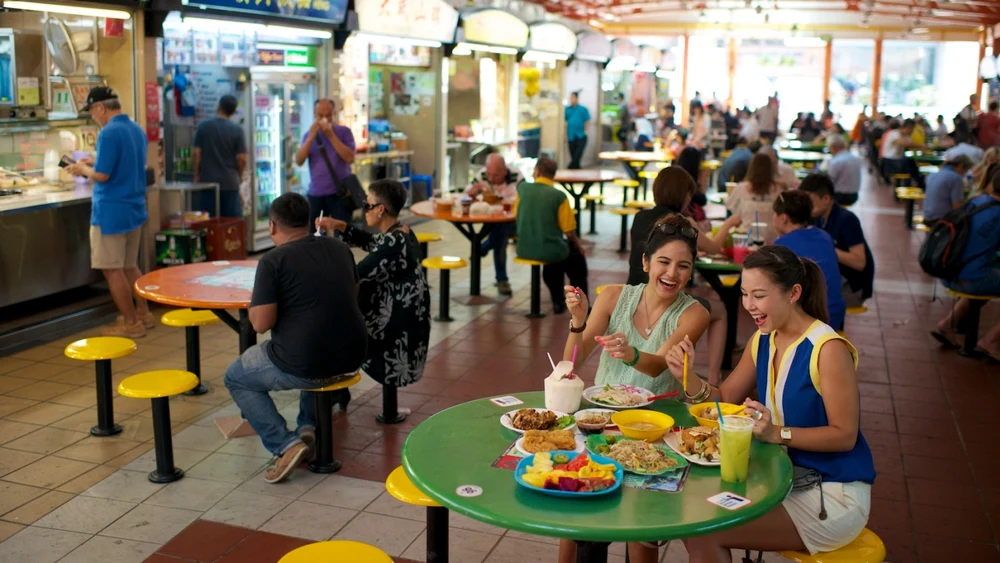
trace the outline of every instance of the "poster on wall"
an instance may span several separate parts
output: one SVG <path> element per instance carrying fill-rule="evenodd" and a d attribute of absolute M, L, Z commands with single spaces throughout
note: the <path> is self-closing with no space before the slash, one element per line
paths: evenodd
<path fill-rule="evenodd" d="M 434 93 L 434 76 L 432 72 L 410 71 L 391 73 L 392 114 L 397 115 L 417 115 L 422 105 L 431 105 L 423 103 L 425 99 L 430 99 Z"/>
<path fill-rule="evenodd" d="M 369 100 L 370 118 L 385 118 L 385 99 L 383 81 L 383 72 L 381 69 L 369 68 Z"/>
<path fill-rule="evenodd" d="M 405 45 L 373 42 L 370 46 L 370 64 L 376 64 L 414 67 L 429 67 L 431 63 L 431 50 L 428 46 Z"/>
<path fill-rule="evenodd" d="M 188 65 L 192 63 L 193 59 L 193 43 L 191 31 L 165 31 L 163 41 L 163 63 L 167 65 Z"/>

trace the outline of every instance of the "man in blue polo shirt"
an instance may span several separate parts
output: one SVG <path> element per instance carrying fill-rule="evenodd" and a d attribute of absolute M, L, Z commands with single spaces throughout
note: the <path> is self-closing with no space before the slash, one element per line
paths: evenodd
<path fill-rule="evenodd" d="M 137 264 L 141 235 L 141 228 L 147 219 L 145 170 L 147 145 L 145 132 L 124 113 L 117 94 L 107 87 L 96 87 L 89 92 L 85 109 L 102 128 L 96 143 L 96 161 L 86 158 L 66 168 L 72 174 L 93 180 L 92 213 L 90 235 L 92 268 L 101 270 L 108 284 L 113 299 L 121 315 L 117 323 L 104 329 L 104 334 L 110 336 L 143 337 L 147 328 L 155 327 L 155 320 L 145 300 L 135 297 L 132 288 L 141 274 Z"/>
<path fill-rule="evenodd" d="M 578 92 L 570 93 L 569 104 L 564 111 L 570 157 L 569 169 L 581 169 L 581 159 L 587 146 L 587 126 L 590 120 L 589 110 L 583 106 L 579 105 Z"/>
<path fill-rule="evenodd" d="M 808 175 L 797 188 L 809 194 L 813 202 L 813 216 L 817 221 L 817 225 L 828 233 L 834 242 L 842 280 L 841 290 L 848 308 L 862 305 L 864 301 L 872 296 L 875 271 L 874 260 L 864 235 L 860 221 L 856 215 L 840 206 L 834 199 L 834 186 L 829 176 L 822 173 Z"/>
<path fill-rule="evenodd" d="M 953 210 L 961 208 L 965 201 L 965 193 L 964 178 L 973 166 L 972 160 L 966 155 L 960 154 L 947 160 L 937 173 L 932 174 L 927 178 L 925 196 L 923 207 L 924 222 L 929 224 L 938 221 Z"/>

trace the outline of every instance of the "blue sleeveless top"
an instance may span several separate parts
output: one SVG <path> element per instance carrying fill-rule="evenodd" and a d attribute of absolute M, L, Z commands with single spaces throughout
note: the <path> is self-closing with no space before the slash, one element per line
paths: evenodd
<path fill-rule="evenodd" d="M 781 360 L 778 372 L 774 373 L 774 348 L 771 342 L 771 334 L 755 333 L 751 340 L 752 354 L 756 368 L 757 386 L 762 402 L 772 413 L 772 422 L 777 425 L 804 428 L 829 426 L 821 393 L 818 360 L 822 346 L 832 340 L 843 340 L 850 350 L 856 368 L 859 356 L 852 345 L 829 326 L 817 319 L 799 339 L 789 346 Z M 804 451 L 789 447 L 787 451 L 794 465 L 817 470 L 825 481 L 845 483 L 859 481 L 872 484 L 876 474 L 870 449 L 859 428 L 855 447 L 850 452 L 822 452 Z"/>

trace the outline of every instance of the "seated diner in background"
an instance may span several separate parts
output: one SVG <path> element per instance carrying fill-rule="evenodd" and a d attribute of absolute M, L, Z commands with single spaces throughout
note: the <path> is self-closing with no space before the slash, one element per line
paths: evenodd
<path fill-rule="evenodd" d="M 983 184 L 984 178 L 988 180 L 990 176 L 986 174 L 987 170 L 991 165 L 1000 161 L 1000 147 L 993 147 L 984 151 L 981 161 L 972 161 L 974 165 L 970 173 L 971 178 L 969 184 L 972 189 L 976 189 Z"/>
<path fill-rule="evenodd" d="M 857 202 L 861 186 L 862 162 L 860 158 L 851 153 L 844 138 L 839 135 L 831 135 L 827 141 L 828 149 L 832 157 L 826 166 L 826 172 L 830 177 L 834 185 L 834 198 L 840 205 L 847 206 L 852 205 Z"/>
<path fill-rule="evenodd" d="M 847 308 L 861 305 L 873 295 L 875 271 L 874 259 L 857 216 L 842 207 L 834 200 L 832 180 L 825 174 L 811 174 L 804 179 L 799 188 L 811 196 L 813 204 L 813 217 L 817 220 L 817 225 L 828 233 L 834 241 L 842 279 L 841 290 Z"/>
<path fill-rule="evenodd" d="M 566 277 L 572 286 L 579 288 L 584 295 L 588 295 L 588 275 L 587 262 L 576 233 L 576 216 L 564 191 L 554 188 L 554 178 L 557 172 L 557 163 L 548 157 L 542 156 L 537 159 L 534 171 L 534 182 L 522 182 L 518 187 L 514 210 L 516 216 L 517 254 L 520 258 L 546 262 L 541 275 L 551 295 L 554 314 L 563 314 L 566 310 L 564 287 Z"/>
<path fill-rule="evenodd" d="M 726 184 L 732 182 L 738 183 L 744 181 L 751 160 L 755 153 L 760 149 L 761 145 L 759 141 L 755 141 L 748 143 L 742 137 L 738 139 L 736 147 L 732 151 L 723 161 L 718 170 L 716 186 L 718 191 L 726 191 Z"/>
<path fill-rule="evenodd" d="M 773 162 L 770 157 L 762 150 L 752 158 L 746 178 L 730 191 L 725 202 L 726 207 L 732 214 L 740 217 L 743 227 L 749 232 L 758 230 L 765 242 L 771 243 L 777 236 L 777 232 L 774 228 L 772 206 L 776 196 L 784 190 L 775 181 Z"/>
<path fill-rule="evenodd" d="M 383 386 L 383 412 L 376 417 L 379 422 L 390 424 L 403 421 L 411 410 L 398 408 L 393 400 L 397 389 L 419 381 L 423 374 L 429 345 L 431 303 L 429 289 L 421 267 L 422 253 L 414 233 L 397 219 L 407 199 L 406 188 L 394 179 L 381 179 L 370 184 L 364 208 L 365 225 L 379 229 L 376 235 L 333 218 L 317 218 L 315 227 L 322 232 L 339 231 L 347 244 L 369 252 L 357 265 L 358 301 L 364 317 L 368 335 L 368 352 L 361 370 Z M 338 400 L 342 407 L 350 401 L 350 389 L 343 389 Z"/>
<path fill-rule="evenodd" d="M 913 119 L 907 119 L 901 123 L 894 121 L 890 124 L 890 128 L 882 137 L 880 148 L 882 159 L 882 170 L 887 177 L 895 173 L 908 174 L 914 186 L 924 189 L 924 180 L 918 166 L 914 160 L 905 156 L 905 151 L 925 148 L 912 140 L 911 135 L 915 125 Z"/>
<path fill-rule="evenodd" d="M 275 199 L 269 209 L 270 235 L 276 247 L 262 256 L 257 266 L 248 318 L 259 335 L 271 330 L 271 339 L 248 349 L 227 368 L 223 382 L 243 415 L 275 458 L 264 474 L 265 482 L 272 483 L 283 481 L 306 456 L 315 441 L 316 415 L 314 394 L 308 391 L 334 383 L 356 372 L 366 358 L 367 337 L 364 318 L 358 306 L 356 286 L 358 279 L 353 255 L 347 245 L 334 238 L 316 237 L 309 234 L 310 203 L 298 193 L 287 193 Z M 289 431 L 268 392 L 301 389 L 296 431 Z"/>
<path fill-rule="evenodd" d="M 956 280 L 943 280 L 944 285 L 955 291 L 973 295 L 1000 296 L 1000 219 L 1000 164 L 995 164 L 992 176 L 982 187 L 981 194 L 971 198 L 965 205 L 968 210 L 979 209 L 970 217 L 971 227 L 962 257 L 964 265 Z M 969 310 L 969 299 L 961 298 L 948 316 L 938 322 L 936 330 L 931 334 L 946 347 L 957 348 L 956 329 Z M 982 335 L 977 343 L 977 350 L 996 361 L 1000 361 L 1000 320 Z"/>
<path fill-rule="evenodd" d="M 566 286 L 566 304 L 571 315 L 570 330 L 564 350 L 563 360 L 571 360 L 575 355 L 578 365 L 582 365 L 599 343 L 603 348 L 594 384 L 627 384 L 648 389 L 657 395 L 682 389 L 682 385 L 666 371 L 665 354 L 685 337 L 696 343 L 709 325 L 709 312 L 683 291 L 693 275 L 698 233 L 686 218 L 678 214 L 672 214 L 658 220 L 646 239 L 643 266 L 653 283 L 608 288 L 599 295 L 590 314 L 588 298 L 571 286 Z M 576 546 L 573 541 L 563 539 L 560 544 L 559 563 L 576 562 Z M 638 554 L 639 544 L 629 544 L 630 553 Z"/>
<path fill-rule="evenodd" d="M 865 528 L 870 514 L 871 488 L 876 476 L 872 453 L 860 429 L 861 410 L 857 370 L 858 355 L 854 347 L 826 323 L 825 284 L 819 266 L 807 259 L 801 259 L 784 246 L 766 246 L 750 254 L 744 264 L 742 280 L 743 304 L 759 328 L 750 341 L 738 365 L 719 389 L 696 379 L 686 398 L 693 403 L 717 400 L 746 406 L 744 410 L 756 420 L 752 431 L 760 442 L 784 445 L 795 469 L 793 487 L 780 505 L 753 521 L 729 529 L 683 540 L 691 561 L 699 563 L 730 563 L 731 549 L 767 551 L 793 550 L 814 553 L 836 550 L 853 541 Z M 680 381 L 684 374 L 685 356 L 694 364 L 695 346 L 686 338 L 670 350 L 666 358 L 671 374 Z M 639 557 L 631 557 L 632 563 L 654 563 L 658 551 L 646 546 Z M 779 376 L 775 374 L 777 364 L 786 367 Z M 756 393 L 762 401 L 750 398 Z"/>
<path fill-rule="evenodd" d="M 932 224 L 946 215 L 953 210 L 961 208 L 965 201 L 965 176 L 972 167 L 972 161 L 965 155 L 960 155 L 946 161 L 938 171 L 928 176 L 926 183 L 925 198 L 923 202 L 923 216 L 925 224 Z"/>
<path fill-rule="evenodd" d="M 795 173 L 795 169 L 787 163 L 779 159 L 776 150 L 773 145 L 765 145 L 756 153 L 765 155 L 770 158 L 774 172 L 775 181 L 782 190 L 791 190 L 797 188 L 799 181 Z"/>
<path fill-rule="evenodd" d="M 502 155 L 498 153 L 492 153 L 487 156 L 485 167 L 478 177 L 464 192 L 474 198 L 482 194 L 485 199 L 495 197 L 512 202 L 517 198 L 517 187 L 524 179 L 516 169 L 508 167 Z M 512 223 L 495 223 L 482 244 L 480 254 L 485 257 L 491 249 L 494 254 L 494 264 L 498 294 L 508 296 L 512 295 L 506 265 L 506 256 L 508 241 L 515 234 L 516 226 Z"/>
<path fill-rule="evenodd" d="M 846 306 L 840 290 L 841 280 L 835 246 L 831 237 L 827 232 L 813 225 L 812 212 L 812 200 L 807 193 L 797 190 L 780 193 L 773 205 L 775 226 L 780 235 L 773 244 L 787 247 L 801 258 L 808 258 L 817 264 L 822 272 L 826 285 L 826 300 L 829 325 L 838 331 L 843 330 Z"/>

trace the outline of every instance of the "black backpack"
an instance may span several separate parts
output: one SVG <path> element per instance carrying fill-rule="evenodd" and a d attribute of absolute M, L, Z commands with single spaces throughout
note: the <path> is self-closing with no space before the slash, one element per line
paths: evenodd
<path fill-rule="evenodd" d="M 948 281 L 956 279 L 966 264 L 979 257 L 979 255 L 971 257 L 967 260 L 961 260 L 972 229 L 971 217 L 977 213 L 1000 203 L 992 197 L 989 202 L 978 206 L 967 204 L 961 208 L 951 211 L 941 219 L 934 223 L 920 249 L 919 256 L 919 263 L 924 272 L 934 277 Z"/>

